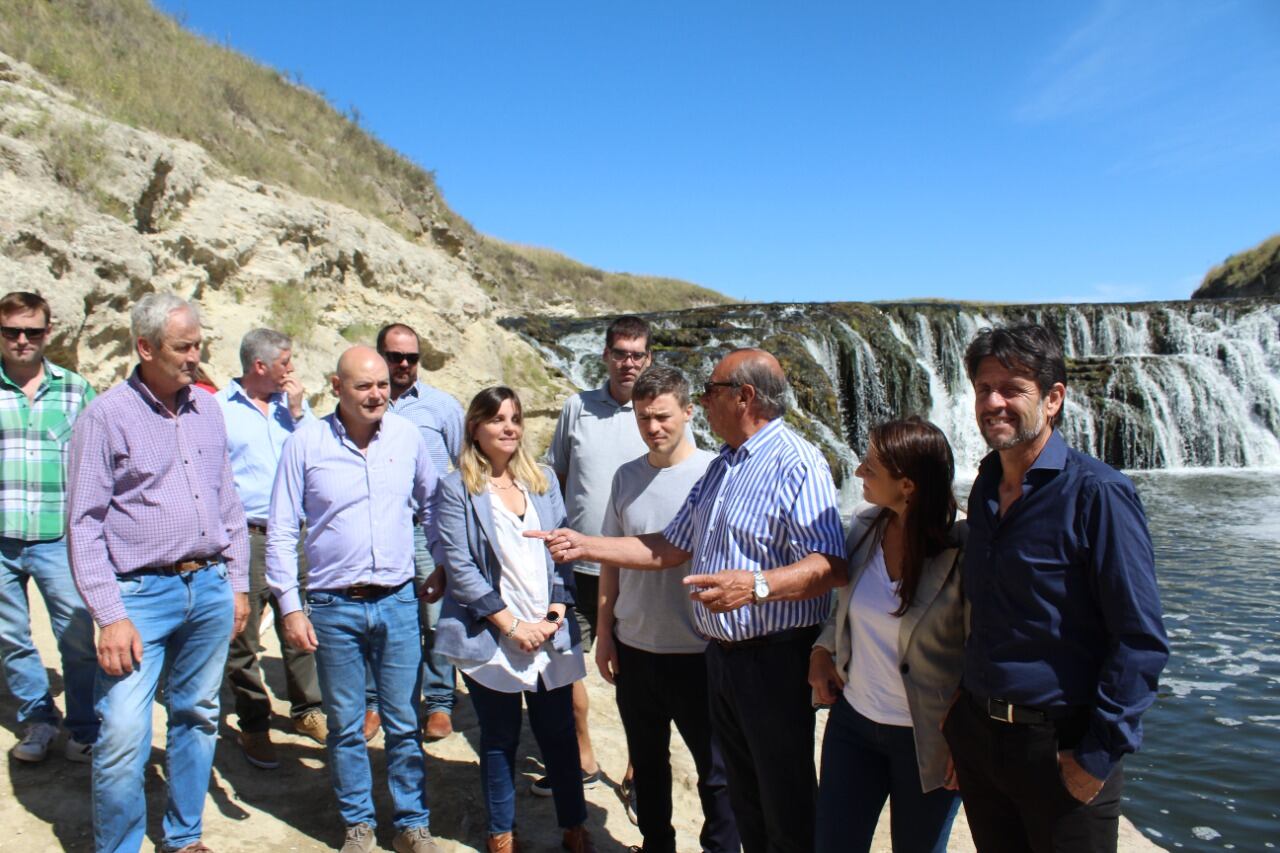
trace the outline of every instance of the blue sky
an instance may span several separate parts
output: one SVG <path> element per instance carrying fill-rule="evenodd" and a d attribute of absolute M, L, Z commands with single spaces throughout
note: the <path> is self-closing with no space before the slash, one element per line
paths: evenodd
<path fill-rule="evenodd" d="M 600 268 L 683 277 L 746 300 L 867 300 L 930 296 L 1001 301 L 1118 301 L 1187 298 L 1209 266 L 1280 231 L 1280 3 L 1200 0 L 1064 3 L 646 2 L 334 2 L 330 0 L 159 0 L 191 28 L 302 79 L 342 108 L 357 107 L 370 131 L 435 173 L 450 205 L 483 232 L 518 243 L 550 247 Z"/>

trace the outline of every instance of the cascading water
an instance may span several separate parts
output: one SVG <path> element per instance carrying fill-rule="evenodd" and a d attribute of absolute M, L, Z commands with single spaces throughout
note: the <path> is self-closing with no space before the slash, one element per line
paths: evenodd
<path fill-rule="evenodd" d="M 650 315 L 657 357 L 684 369 L 696 385 L 705 380 L 719 355 L 736 346 L 759 345 L 779 355 L 793 387 L 791 423 L 822 448 L 840 481 L 848 479 L 870 428 L 878 421 L 913 413 L 929 416 L 951 439 L 959 470 L 972 472 L 986 450 L 973 419 L 973 395 L 963 364 L 964 349 L 980 328 L 1026 320 L 1042 323 L 1060 334 L 1068 360 L 1069 388 L 1062 429 L 1069 443 L 1122 469 L 1280 466 L 1280 304 L 1273 299 L 1119 305 L 1044 305 L 990 306 L 847 303 L 729 306 Z M 517 320 L 509 323 L 535 340 L 551 362 L 582 387 L 602 381 L 601 349 L 605 320 L 540 321 L 535 324 Z M 700 435 L 712 447 L 704 423 Z"/>

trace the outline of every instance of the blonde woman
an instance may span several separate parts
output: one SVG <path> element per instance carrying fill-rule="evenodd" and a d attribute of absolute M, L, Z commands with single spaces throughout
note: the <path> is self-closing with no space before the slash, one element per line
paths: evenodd
<path fill-rule="evenodd" d="M 565 616 L 574 599 L 570 571 L 553 563 L 541 539 L 525 538 L 524 532 L 551 529 L 565 524 L 565 510 L 556 480 L 534 462 L 522 446 L 523 425 L 521 404 L 514 390 L 501 386 L 484 389 L 472 400 L 465 417 L 465 441 L 457 470 L 443 481 L 437 497 L 438 536 L 448 585 L 436 636 L 436 649 L 454 662 L 466 682 L 480 725 L 480 767 L 489 820 L 488 851 L 518 850 L 515 834 L 515 754 L 519 740 L 522 699 L 529 712 L 530 725 L 544 758 L 565 849 L 577 853 L 594 850 L 585 827 L 586 814 L 572 704 L 572 684 L 586 675 L 576 621 Z"/>

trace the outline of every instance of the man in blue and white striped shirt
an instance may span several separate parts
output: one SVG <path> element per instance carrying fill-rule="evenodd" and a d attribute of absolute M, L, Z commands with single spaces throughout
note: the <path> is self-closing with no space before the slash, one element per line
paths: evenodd
<path fill-rule="evenodd" d="M 664 532 L 630 537 L 595 537 L 564 529 L 543 534 L 556 561 L 585 559 L 637 569 L 662 569 L 691 560 L 693 574 L 685 578 L 695 602 L 695 626 L 709 638 L 707 661 L 712 722 L 723 749 L 734 813 L 746 851 L 812 851 L 816 775 L 813 760 L 814 717 L 806 678 L 809 649 L 830 606 L 829 591 L 845 578 L 845 547 L 836 491 L 825 458 L 783 423 L 787 385 L 781 366 L 771 354 L 758 349 L 739 349 L 722 358 L 704 387 L 701 402 L 711 428 L 726 442 Z"/>

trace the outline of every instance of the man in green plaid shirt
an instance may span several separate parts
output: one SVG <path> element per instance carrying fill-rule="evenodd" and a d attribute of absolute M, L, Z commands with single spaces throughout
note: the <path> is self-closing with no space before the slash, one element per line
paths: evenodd
<path fill-rule="evenodd" d="M 18 721 L 26 727 L 23 738 L 10 752 L 15 760 L 41 762 L 58 733 L 61 716 L 53 701 L 45 669 L 31 638 L 27 591 L 28 580 L 34 580 L 45 601 L 62 658 L 67 710 L 64 755 L 71 761 L 88 762 L 99 729 L 92 699 L 97 662 L 92 619 L 72 581 L 65 539 L 66 517 L 66 456 L 74 422 L 95 393 L 82 377 L 43 358 L 51 327 L 50 305 L 40 295 L 15 291 L 0 298 L 0 584 L 0 659 L 9 691 L 19 702 Z"/>

